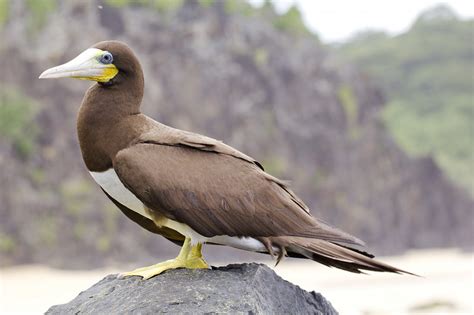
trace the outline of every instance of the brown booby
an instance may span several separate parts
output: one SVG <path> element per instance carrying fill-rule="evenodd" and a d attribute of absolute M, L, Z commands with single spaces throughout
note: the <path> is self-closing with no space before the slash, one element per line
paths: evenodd
<path fill-rule="evenodd" d="M 126 273 L 123 275 L 137 275 L 147 279 L 172 268 L 209 268 L 201 254 L 202 244 L 218 244 L 276 256 L 278 261 L 285 256 L 308 258 L 326 265 L 358 273 L 364 270 L 406 273 L 402 270 L 374 260 L 373 256 L 361 250 L 362 241 L 313 217 L 305 203 L 292 192 L 284 182 L 267 173 L 257 161 L 232 147 L 212 138 L 166 126 L 142 114 L 140 108 L 144 91 L 144 78 L 139 60 L 127 45 L 118 41 L 104 41 L 96 44 L 65 64 L 45 70 L 38 78 L 58 78 L 67 77 L 96 81 L 87 91 L 80 107 L 77 122 L 78 137 L 84 162 L 93 178 L 106 194 L 124 214 L 150 232 L 157 233 L 182 246 L 177 258 Z"/>

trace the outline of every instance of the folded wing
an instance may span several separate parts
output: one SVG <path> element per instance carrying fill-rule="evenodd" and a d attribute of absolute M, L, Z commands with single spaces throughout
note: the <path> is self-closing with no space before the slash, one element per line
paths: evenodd
<path fill-rule="evenodd" d="M 253 159 L 230 147 L 214 139 L 178 130 L 162 125 L 158 126 L 142 136 L 139 142 L 119 152 L 114 159 L 114 169 L 125 186 L 132 192 L 149 208 L 171 219 L 188 225 L 203 236 L 210 237 L 218 235 L 261 237 L 276 236 L 293 236 L 314 238 L 347 244 L 361 244 L 361 241 L 345 233 L 320 222 L 310 215 L 307 207 L 283 182 L 264 172 L 262 167 Z"/>

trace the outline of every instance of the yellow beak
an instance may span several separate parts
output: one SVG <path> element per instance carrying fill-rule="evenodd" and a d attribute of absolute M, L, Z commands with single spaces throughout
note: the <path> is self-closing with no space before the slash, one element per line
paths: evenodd
<path fill-rule="evenodd" d="M 96 48 L 89 48 L 70 61 L 66 63 L 49 69 L 43 72 L 39 77 L 40 79 L 59 78 L 67 77 L 100 82 L 107 82 L 117 75 L 118 69 L 112 64 L 104 64 L 100 62 L 100 57 L 107 52 Z"/>

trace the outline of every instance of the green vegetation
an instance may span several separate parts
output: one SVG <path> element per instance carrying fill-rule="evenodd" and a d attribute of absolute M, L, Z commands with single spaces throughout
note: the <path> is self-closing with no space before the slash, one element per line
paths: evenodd
<path fill-rule="evenodd" d="M 58 242 L 57 236 L 61 233 L 58 233 L 58 225 L 56 220 L 54 216 L 48 215 L 50 216 L 45 216 L 40 218 L 37 223 L 38 225 L 38 236 L 40 240 L 42 245 L 49 247 L 53 247 Z"/>
<path fill-rule="evenodd" d="M 224 3 L 225 10 L 228 14 L 232 14 L 237 13 L 245 16 L 249 16 L 255 13 L 256 13 L 256 11 L 248 2 L 240 0 L 225 0 Z"/>
<path fill-rule="evenodd" d="M 111 243 L 110 238 L 106 235 L 102 235 L 97 239 L 96 248 L 97 250 L 104 253 L 105 252 L 107 252 L 111 247 Z"/>
<path fill-rule="evenodd" d="M 110 6 L 118 8 L 122 8 L 130 5 L 143 6 L 149 7 L 157 10 L 163 13 L 169 12 L 173 12 L 180 8 L 183 4 L 185 0 L 105 0 L 105 3 Z"/>
<path fill-rule="evenodd" d="M 5 88 L 0 90 L 0 137 L 4 137 L 12 143 L 19 154 L 23 157 L 27 157 L 31 155 L 35 148 L 35 141 L 38 131 L 34 118 L 38 107 L 34 102 L 34 101 L 23 95 L 19 91 L 12 88 Z"/>
<path fill-rule="evenodd" d="M 15 240 L 10 236 L 1 232 L 0 233 L 0 254 L 3 253 L 8 253 L 14 250 L 15 246 Z"/>
<path fill-rule="evenodd" d="M 351 87 L 346 85 L 343 86 L 338 89 L 338 97 L 343 109 L 344 109 L 345 114 L 350 137 L 354 139 L 358 137 L 359 133 L 358 126 L 358 107 L 357 100 L 355 96 Z"/>
<path fill-rule="evenodd" d="M 278 177 L 282 177 L 284 174 L 287 168 L 286 162 L 284 159 L 272 156 L 273 157 L 268 157 L 263 160 L 262 164 L 266 171 L 267 172 L 272 175 Z"/>
<path fill-rule="evenodd" d="M 9 0 L 0 0 L 0 29 L 1 29 L 3 25 L 7 22 L 9 13 Z"/>
<path fill-rule="evenodd" d="M 342 60 L 358 64 L 384 86 L 388 99 L 388 103 L 383 114 L 383 119 L 396 140 L 407 153 L 413 156 L 432 155 L 445 172 L 455 181 L 474 193 L 474 157 L 473 128 L 474 117 L 473 80 L 473 67 L 474 53 L 472 43 L 474 20 L 462 21 L 446 6 L 438 6 L 421 14 L 409 31 L 394 38 L 379 32 L 369 32 L 361 34 L 340 48 L 339 53 Z"/>
<path fill-rule="evenodd" d="M 295 35 L 313 35 L 308 29 L 304 23 L 300 11 L 297 6 L 292 6 L 285 12 L 281 14 L 277 13 L 271 1 L 265 1 L 260 8 L 256 8 L 244 0 L 198 0 L 198 4 L 203 8 L 210 8 L 218 4 L 223 4 L 226 14 L 238 14 L 246 16 L 259 15 L 271 21 L 275 27 L 282 31 Z M 174 12 L 184 5 L 185 0 L 103 0 L 107 5 L 118 8 L 122 8 L 128 6 L 143 6 L 155 9 L 162 13 Z"/>
<path fill-rule="evenodd" d="M 157 0 L 152 2 L 152 6 L 156 9 L 161 12 L 173 12 L 180 8 L 183 4 L 185 0 Z"/>
<path fill-rule="evenodd" d="M 113 7 L 120 8 L 127 6 L 132 3 L 142 4 L 145 1 L 140 1 L 122 0 L 107 0 L 103 1 L 108 5 Z"/>
<path fill-rule="evenodd" d="M 259 67 L 263 67 L 267 65 L 268 61 L 268 53 L 265 49 L 261 48 L 259 48 L 254 51 L 254 57 L 253 55 L 254 63 Z"/>
<path fill-rule="evenodd" d="M 108 251 L 112 248 L 112 243 L 115 236 L 117 235 L 119 226 L 120 212 L 112 203 L 107 203 L 104 208 L 99 211 L 103 216 L 103 221 L 102 225 L 101 234 L 96 239 L 95 248 L 100 252 L 104 253 Z"/>
<path fill-rule="evenodd" d="M 44 169 L 36 167 L 33 167 L 27 170 L 29 176 L 33 183 L 39 185 L 45 182 L 46 178 L 46 175 Z"/>
<path fill-rule="evenodd" d="M 217 0 L 198 0 L 199 5 L 205 8 L 211 7 L 215 2 Z"/>
<path fill-rule="evenodd" d="M 31 18 L 29 19 L 29 23 L 28 27 L 31 33 L 35 33 L 45 25 L 47 21 L 49 15 L 56 10 L 57 6 L 57 0 L 26 0 L 26 5 L 31 14 Z"/>
<path fill-rule="evenodd" d="M 280 30 L 288 32 L 294 35 L 306 35 L 311 34 L 307 28 L 302 19 L 301 13 L 296 5 L 294 5 L 289 8 L 287 12 L 281 15 L 276 17 L 274 24 Z"/>
<path fill-rule="evenodd" d="M 67 181 L 61 185 L 60 189 L 60 193 L 63 198 L 65 205 L 65 211 L 73 216 L 80 216 L 82 210 L 83 213 L 87 201 L 86 197 L 92 189 L 90 182 L 85 180 L 81 178 L 72 178 Z"/>
<path fill-rule="evenodd" d="M 321 167 L 318 167 L 312 176 L 310 181 L 311 185 L 314 190 L 318 190 L 321 188 L 321 184 L 327 182 L 329 175 L 327 171 Z"/>

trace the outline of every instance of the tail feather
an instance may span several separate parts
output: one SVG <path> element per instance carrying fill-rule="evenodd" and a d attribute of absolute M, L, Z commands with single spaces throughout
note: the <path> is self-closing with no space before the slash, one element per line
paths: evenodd
<path fill-rule="evenodd" d="M 374 256 L 358 249 L 333 243 L 329 241 L 319 239 L 285 236 L 281 237 L 270 237 L 266 239 L 266 243 L 273 248 L 279 248 L 279 252 L 284 253 L 291 257 L 305 257 L 330 267 L 334 267 L 356 273 L 363 273 L 363 270 L 382 272 L 392 272 L 390 273 L 417 275 L 373 259 Z M 273 250 L 268 252 L 272 254 Z M 280 254 L 279 259 L 283 256 Z"/>

